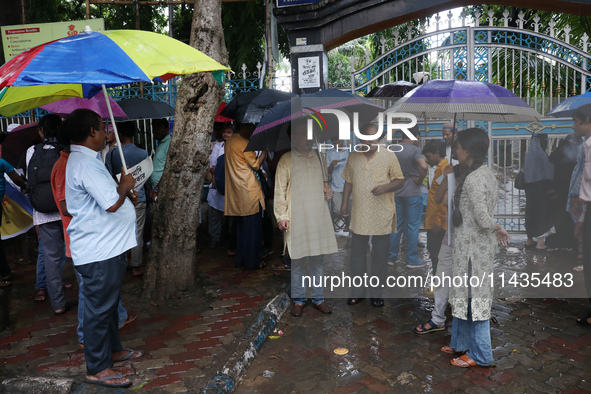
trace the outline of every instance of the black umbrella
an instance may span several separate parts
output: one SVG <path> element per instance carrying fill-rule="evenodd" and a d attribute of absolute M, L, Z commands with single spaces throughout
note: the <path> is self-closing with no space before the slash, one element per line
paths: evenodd
<path fill-rule="evenodd" d="M 136 98 L 132 98 L 119 101 L 118 104 L 128 117 L 129 118 L 125 120 L 151 119 L 164 118 L 174 116 L 176 110 L 171 106 L 164 102 L 159 102 L 146 99 Z"/>
<path fill-rule="evenodd" d="M 289 100 L 297 95 L 289 92 L 285 92 L 273 89 L 262 89 L 260 90 L 237 94 L 222 111 L 219 115 L 231 118 L 240 123 L 258 123 L 266 112 L 281 102 Z"/>
<path fill-rule="evenodd" d="M 377 87 L 373 89 L 368 93 L 366 97 L 403 97 L 407 93 L 413 89 L 418 86 L 418 85 L 405 81 L 399 81 L 391 83 L 382 85 Z"/>
<path fill-rule="evenodd" d="M 326 89 L 315 93 L 303 95 L 292 100 L 278 104 L 266 114 L 254 131 L 247 146 L 246 151 L 254 151 L 258 150 L 269 151 L 278 151 L 292 147 L 286 131 L 292 120 L 317 114 L 313 111 L 320 111 L 324 109 L 340 109 L 350 114 L 357 112 L 359 117 L 359 127 L 375 118 L 378 113 L 383 112 L 384 108 L 365 98 L 335 89 Z M 323 117 L 327 127 L 319 136 L 320 140 L 327 140 L 339 133 L 339 125 L 336 117 L 332 115 Z"/>

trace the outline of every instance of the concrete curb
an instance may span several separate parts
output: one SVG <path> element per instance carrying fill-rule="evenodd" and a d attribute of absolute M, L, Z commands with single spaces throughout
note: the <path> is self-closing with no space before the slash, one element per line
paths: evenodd
<path fill-rule="evenodd" d="M 281 317 L 288 307 L 290 302 L 289 296 L 283 291 L 267 304 L 250 326 L 232 354 L 222 368 L 221 372 L 211 378 L 208 384 L 201 389 L 201 393 L 229 393 L 234 390 L 241 376 L 257 354 L 266 339 L 273 331 Z"/>
<path fill-rule="evenodd" d="M 74 379 L 60 378 L 34 377 L 17 376 L 17 377 L 2 381 L 0 388 L 0 392 L 12 393 L 35 394 L 63 394 L 70 393 L 75 382 Z"/>

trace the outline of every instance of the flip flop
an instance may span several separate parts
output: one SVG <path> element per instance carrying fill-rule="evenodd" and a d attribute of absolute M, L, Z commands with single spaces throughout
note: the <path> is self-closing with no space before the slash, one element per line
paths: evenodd
<path fill-rule="evenodd" d="M 40 303 L 45 301 L 47 297 L 47 292 L 45 288 L 41 288 L 35 293 L 34 298 L 34 299 L 36 303 Z"/>
<path fill-rule="evenodd" d="M 121 349 L 129 352 L 129 353 L 121 359 L 113 362 L 115 363 L 133 360 L 143 357 L 144 353 L 143 351 L 139 350 L 135 350 L 127 348 L 126 348 Z M 135 352 L 139 352 L 141 354 L 137 356 L 132 356 Z"/>
<path fill-rule="evenodd" d="M 0 280 L 0 288 L 4 288 L 9 287 L 12 283 L 13 282 L 9 281 Z"/>
<path fill-rule="evenodd" d="M 372 298 L 371 301 L 372 306 L 377 308 L 385 306 L 384 305 L 384 299 L 380 298 Z"/>
<path fill-rule="evenodd" d="M 588 319 L 591 318 L 591 311 L 586 311 L 588 312 L 583 313 L 580 317 L 576 319 L 576 323 L 579 325 L 589 327 L 591 326 L 591 323 L 588 322 Z"/>
<path fill-rule="evenodd" d="M 475 362 L 466 354 L 463 355 L 457 358 L 451 359 L 450 363 L 455 366 L 465 368 L 471 367 L 480 366 Z"/>
<path fill-rule="evenodd" d="M 440 349 L 440 350 L 445 353 L 452 354 L 459 354 L 463 352 L 458 352 L 453 348 L 448 345 L 444 346 Z"/>
<path fill-rule="evenodd" d="M 125 383 L 114 384 L 106 383 L 107 380 L 118 379 L 122 379 L 123 377 L 122 373 L 117 372 L 115 373 L 118 375 L 105 377 L 97 380 L 93 380 L 86 378 L 85 378 L 84 382 L 90 384 L 92 384 L 106 387 L 117 388 L 125 388 L 130 387 L 132 383 L 133 382 L 129 381 Z"/>
<path fill-rule="evenodd" d="M 279 264 L 274 264 L 269 267 L 273 270 L 277 270 L 281 271 L 282 270 L 287 271 L 291 271 L 291 267 L 289 267 L 284 265 L 283 267 L 279 267 Z"/>
<path fill-rule="evenodd" d="M 418 331 L 416 326 L 413 331 L 417 334 L 421 335 L 424 334 L 432 332 L 445 330 L 445 324 L 443 327 L 439 327 L 431 320 L 427 321 L 429 322 L 420 325 L 420 331 Z M 429 329 L 425 328 L 425 324 L 431 325 Z"/>
<path fill-rule="evenodd" d="M 136 320 L 138 316 L 138 311 L 132 310 L 127 310 L 127 318 L 123 324 L 118 328 L 121 329 L 128 324 Z"/>
<path fill-rule="evenodd" d="M 364 298 L 350 298 L 347 300 L 347 304 L 350 305 L 356 305 Z"/>

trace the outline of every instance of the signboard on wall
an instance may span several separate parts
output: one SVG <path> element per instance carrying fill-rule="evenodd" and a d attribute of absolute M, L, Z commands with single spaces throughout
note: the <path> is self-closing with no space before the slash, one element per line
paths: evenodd
<path fill-rule="evenodd" d="M 319 0 L 277 0 L 277 7 L 296 6 L 297 6 L 316 3 L 321 1 Z"/>
<path fill-rule="evenodd" d="M 320 62 L 319 56 L 313 56 L 311 57 L 304 57 L 298 58 L 298 84 L 300 89 L 305 88 L 320 88 Z"/>
<path fill-rule="evenodd" d="M 104 18 L 87 20 L 49 23 L 5 26 L 1 27 L 1 31 L 2 43 L 6 62 L 23 52 L 31 48 L 44 43 L 58 39 L 79 34 L 85 31 L 85 27 L 89 26 L 93 31 L 104 30 Z"/>

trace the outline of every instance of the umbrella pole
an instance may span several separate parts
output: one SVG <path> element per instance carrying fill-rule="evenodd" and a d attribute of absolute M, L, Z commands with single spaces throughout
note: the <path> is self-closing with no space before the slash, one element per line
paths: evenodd
<path fill-rule="evenodd" d="M 107 87 L 102 83 L 102 88 L 107 106 L 111 122 L 112 122 L 113 130 L 117 142 L 117 146 L 122 164 L 123 167 L 126 175 L 129 173 L 125 160 L 123 153 L 121 143 L 118 134 L 116 126 L 112 109 L 109 101 L 109 97 L 106 88 Z M 116 171 L 116 169 L 113 170 Z"/>

